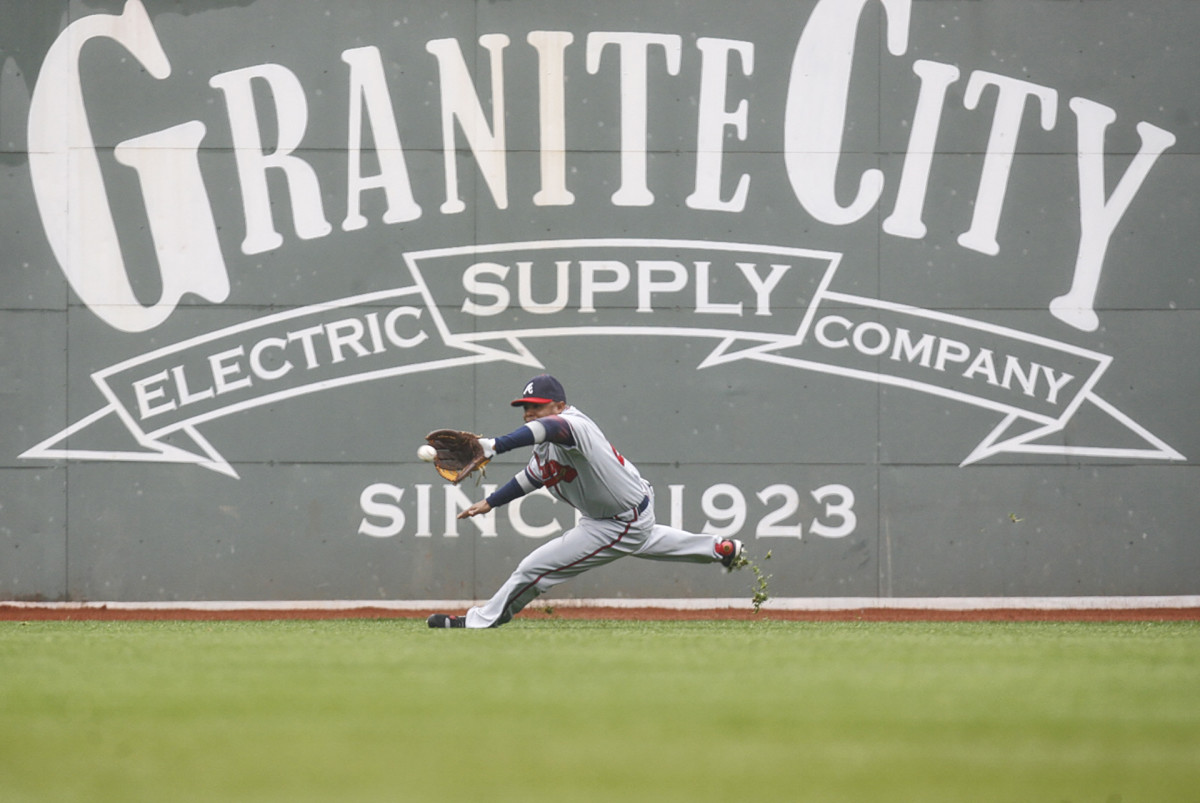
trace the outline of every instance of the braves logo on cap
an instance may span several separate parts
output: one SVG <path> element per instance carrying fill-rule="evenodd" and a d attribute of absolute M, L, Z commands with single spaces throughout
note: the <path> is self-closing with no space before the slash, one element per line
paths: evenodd
<path fill-rule="evenodd" d="M 533 378 L 525 385 L 520 397 L 511 402 L 512 406 L 519 406 L 523 404 L 546 404 L 552 402 L 566 402 L 565 390 L 559 381 L 548 373 Z"/>

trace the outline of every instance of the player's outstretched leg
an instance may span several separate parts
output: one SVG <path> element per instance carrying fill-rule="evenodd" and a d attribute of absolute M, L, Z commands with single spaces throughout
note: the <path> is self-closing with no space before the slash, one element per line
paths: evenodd
<path fill-rule="evenodd" d="M 471 608 L 465 616 L 467 628 L 495 627 L 505 624 L 537 597 L 559 584 L 590 569 L 613 561 L 636 550 L 644 537 L 643 531 L 631 529 L 630 523 L 613 520 L 585 520 L 562 536 L 540 546 L 524 558 L 508 579 L 492 597 L 482 605 Z"/>
<path fill-rule="evenodd" d="M 654 524 L 649 537 L 635 555 L 640 558 L 654 560 L 686 561 L 702 563 L 719 562 L 728 570 L 738 569 L 746 564 L 743 541 L 733 538 L 725 538 L 704 534 L 697 534 L 660 524 Z"/>

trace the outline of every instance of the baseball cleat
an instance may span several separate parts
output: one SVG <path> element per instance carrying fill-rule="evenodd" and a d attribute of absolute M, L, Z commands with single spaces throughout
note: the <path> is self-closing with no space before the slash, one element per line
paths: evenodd
<path fill-rule="evenodd" d="M 428 618 L 427 623 L 430 628 L 466 628 L 466 621 L 465 617 L 456 616 L 439 613 L 435 613 Z"/>
<path fill-rule="evenodd" d="M 715 547 L 715 551 L 723 566 L 729 571 L 743 567 L 747 562 L 743 555 L 744 543 L 737 539 L 725 539 L 718 542 Z"/>

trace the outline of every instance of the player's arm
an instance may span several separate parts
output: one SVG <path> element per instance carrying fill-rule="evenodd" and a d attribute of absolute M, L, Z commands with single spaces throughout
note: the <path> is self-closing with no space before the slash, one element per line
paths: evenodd
<path fill-rule="evenodd" d="M 508 434 L 494 439 L 491 445 L 497 455 L 519 448 L 531 446 L 545 442 L 550 442 L 568 446 L 575 446 L 575 439 L 569 424 L 563 417 L 555 415 L 546 417 L 529 422 Z"/>
<path fill-rule="evenodd" d="M 493 509 L 509 503 L 543 486 L 541 480 L 526 468 L 520 472 L 505 484 L 484 499 L 475 503 L 458 515 L 458 519 L 463 519 L 487 513 Z"/>
<path fill-rule="evenodd" d="M 490 449 L 495 454 L 501 454 L 518 448 L 532 446 L 546 441 L 569 446 L 575 445 L 575 439 L 567 421 L 560 416 L 548 416 L 527 423 L 510 433 L 490 440 L 480 439 L 486 449 Z M 483 500 L 474 504 L 458 515 L 460 519 L 484 514 L 542 487 L 542 480 L 527 468 L 515 475 L 510 481 Z"/>
<path fill-rule="evenodd" d="M 549 416 L 526 423 L 508 435 L 495 439 L 493 446 L 497 454 L 506 452 L 524 446 L 530 446 L 549 441 L 555 443 L 570 446 L 575 444 L 574 436 L 567 421 L 559 416 Z M 491 508 L 499 507 L 542 487 L 543 481 L 533 469 L 533 461 L 511 480 L 492 494 L 486 500 Z"/>

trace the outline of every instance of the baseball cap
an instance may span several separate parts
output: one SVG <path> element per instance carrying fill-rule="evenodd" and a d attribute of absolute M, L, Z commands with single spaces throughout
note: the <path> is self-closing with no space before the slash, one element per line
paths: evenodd
<path fill-rule="evenodd" d="M 520 397 L 511 402 L 511 406 L 519 406 L 523 404 L 544 404 L 552 402 L 566 402 L 565 390 L 559 381 L 549 374 L 542 374 L 531 379 L 524 387 Z"/>

